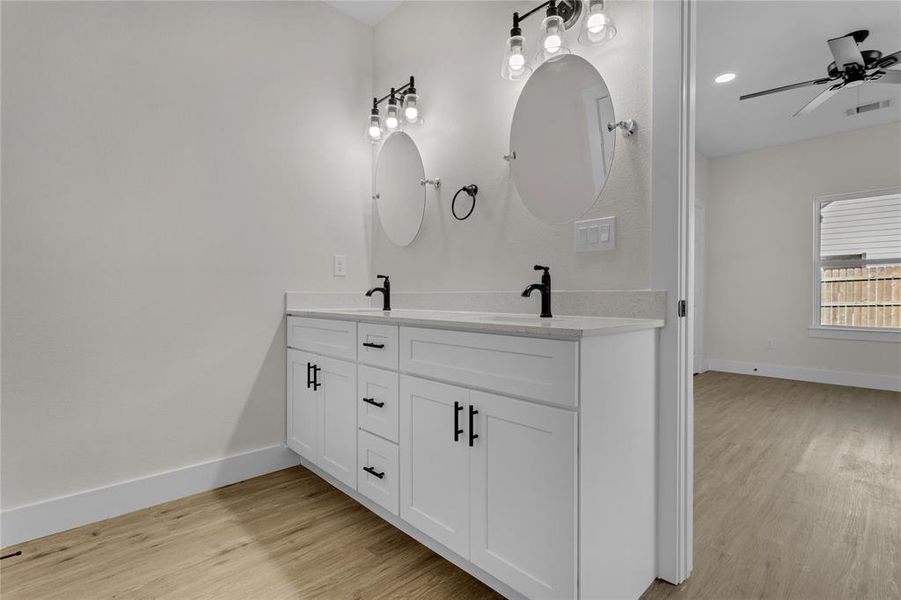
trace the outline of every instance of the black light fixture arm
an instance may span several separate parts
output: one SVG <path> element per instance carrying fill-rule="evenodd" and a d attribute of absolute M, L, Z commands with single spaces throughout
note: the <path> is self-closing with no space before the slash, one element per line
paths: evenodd
<path fill-rule="evenodd" d="M 392 97 L 403 96 L 404 93 L 409 92 L 414 94 L 416 93 L 414 76 L 410 76 L 409 81 L 402 86 L 395 88 L 391 88 L 390 92 L 381 98 L 373 97 L 373 109 L 377 109 L 379 104 Z"/>
<path fill-rule="evenodd" d="M 511 36 L 517 36 L 521 35 L 520 22 L 542 9 L 547 8 L 546 16 L 551 16 L 557 14 L 556 0 L 548 0 L 521 15 L 518 11 L 513 13 L 513 27 L 511 30 Z"/>

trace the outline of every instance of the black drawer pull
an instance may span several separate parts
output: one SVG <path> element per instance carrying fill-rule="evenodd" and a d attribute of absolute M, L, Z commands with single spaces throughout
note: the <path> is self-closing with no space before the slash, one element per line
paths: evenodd
<path fill-rule="evenodd" d="M 385 406 L 385 402 L 379 402 L 371 398 L 364 397 L 362 400 L 367 403 L 380 408 Z"/>
<path fill-rule="evenodd" d="M 383 479 L 385 475 L 385 473 L 376 471 L 374 468 L 367 466 L 363 468 L 363 470 L 379 479 Z"/>
<path fill-rule="evenodd" d="M 364 342 L 362 345 L 365 347 L 377 349 L 383 349 L 385 346 L 385 344 L 380 344 L 368 342 Z"/>
<path fill-rule="evenodd" d="M 456 400 L 454 403 L 454 440 L 455 442 L 459 441 L 459 436 L 464 433 L 463 429 L 459 429 L 459 414 L 463 409 L 463 405 Z"/>
<path fill-rule="evenodd" d="M 469 407 L 469 446 L 472 447 L 474 446 L 474 440 L 478 438 L 478 434 L 474 434 L 474 416 L 480 412 L 471 405 Z"/>
<path fill-rule="evenodd" d="M 311 374 L 313 367 L 312 363 L 308 362 L 307 363 L 307 382 L 306 386 L 308 390 L 311 386 L 313 382 L 311 375 Z"/>
<path fill-rule="evenodd" d="M 313 365 L 313 379 L 312 383 L 314 391 L 319 390 L 317 389 L 323 385 L 319 381 L 318 375 L 321 368 L 317 365 Z"/>

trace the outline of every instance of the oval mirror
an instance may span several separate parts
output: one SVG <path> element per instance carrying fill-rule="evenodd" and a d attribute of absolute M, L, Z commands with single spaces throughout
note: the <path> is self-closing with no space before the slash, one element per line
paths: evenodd
<path fill-rule="evenodd" d="M 524 204 L 533 215 L 549 224 L 569 223 L 583 216 L 596 202 L 606 182 L 613 161 L 615 133 L 607 130 L 607 124 L 615 121 L 612 101 L 604 79 L 588 61 L 575 55 L 566 55 L 556 60 L 544 63 L 532 74 L 523 89 L 516 105 L 511 128 L 510 149 L 516 154 L 511 164 L 513 181 Z"/>
<path fill-rule="evenodd" d="M 376 190 L 378 217 L 384 231 L 391 242 L 399 246 L 407 246 L 414 240 L 420 229 L 425 210 L 425 187 L 420 183 L 424 178 L 424 169 L 420 154 L 413 140 L 404 132 L 395 132 L 386 139 L 379 152 L 376 170 Z"/>

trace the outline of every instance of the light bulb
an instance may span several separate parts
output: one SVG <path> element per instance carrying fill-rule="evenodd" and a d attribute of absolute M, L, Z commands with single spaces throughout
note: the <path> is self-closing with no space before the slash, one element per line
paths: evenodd
<path fill-rule="evenodd" d="M 382 136 L 381 118 L 380 118 L 377 107 L 374 107 L 371 112 L 368 122 L 367 130 L 367 137 L 371 142 L 375 143 L 381 140 Z"/>
<path fill-rule="evenodd" d="M 389 103 L 389 104 L 384 122 L 386 130 L 393 131 L 400 125 L 397 103 L 392 98 L 393 104 Z"/>
<path fill-rule="evenodd" d="M 589 11 L 581 32 L 578 39 L 581 44 L 589 46 L 600 45 L 605 43 L 614 38 L 617 32 L 613 19 L 605 12 L 603 0 L 590 0 L 589 5 Z"/>
<path fill-rule="evenodd" d="M 373 98 L 372 108 L 368 120 L 366 132 L 367 138 L 373 143 L 378 142 L 382 136 L 382 124 L 378 106 L 378 98 Z"/>
<path fill-rule="evenodd" d="M 551 14 L 543 20 L 541 28 L 541 40 L 540 51 L 536 58 L 539 63 L 558 58 L 571 52 L 564 43 L 562 35 L 564 31 L 564 24 L 562 19 L 559 15 Z"/>
<path fill-rule="evenodd" d="M 524 38 L 520 35 L 514 35 L 507 39 L 504 59 L 501 68 L 501 75 L 504 79 L 513 81 L 526 78 L 531 72 L 524 54 Z M 513 31 L 520 31 L 516 29 Z"/>
<path fill-rule="evenodd" d="M 416 94 L 412 93 L 408 93 L 404 99 L 404 118 L 409 123 L 414 123 L 418 122 L 419 117 L 418 98 Z"/>
<path fill-rule="evenodd" d="M 560 50 L 562 43 L 560 36 L 555 34 L 551 34 L 546 37 L 544 41 L 544 48 L 549 52 L 554 53 Z"/>
<path fill-rule="evenodd" d="M 607 21 L 607 16 L 603 12 L 599 12 L 590 15 L 587 20 L 586 26 L 589 32 L 596 34 L 600 32 L 604 26 L 605 28 Z"/>

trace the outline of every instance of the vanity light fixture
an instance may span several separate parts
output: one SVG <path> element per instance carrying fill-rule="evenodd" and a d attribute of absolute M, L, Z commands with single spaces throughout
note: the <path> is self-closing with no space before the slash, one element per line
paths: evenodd
<path fill-rule="evenodd" d="M 539 64 L 549 60 L 555 59 L 571 52 L 566 45 L 563 37 L 565 33 L 565 27 L 564 20 L 558 13 L 555 0 L 549 0 L 546 12 L 546 16 L 542 21 L 540 29 L 540 35 L 539 50 L 535 58 Z"/>
<path fill-rule="evenodd" d="M 736 74 L 731 72 L 727 72 L 719 75 L 714 79 L 715 83 L 720 84 L 726 83 L 730 82 L 736 78 Z"/>
<path fill-rule="evenodd" d="M 400 121 L 398 113 L 398 102 L 396 97 L 395 88 L 391 88 L 391 91 L 385 118 L 384 122 L 385 124 L 385 129 L 390 132 L 396 131 L 400 125 Z"/>
<path fill-rule="evenodd" d="M 504 79 L 511 80 L 518 80 L 527 77 L 532 71 L 525 56 L 525 51 L 524 38 L 519 23 L 520 18 L 518 13 L 514 13 L 513 18 L 514 27 L 510 30 L 510 36 L 507 41 L 506 48 L 501 70 L 501 75 Z"/>
<path fill-rule="evenodd" d="M 525 54 L 525 42 L 520 24 L 525 19 L 542 9 L 546 9 L 539 31 L 538 51 L 535 56 L 535 62 L 539 65 L 548 60 L 553 60 L 571 53 L 565 38 L 566 30 L 577 24 L 584 11 L 586 14 L 578 40 L 581 44 L 587 46 L 596 46 L 607 42 L 615 37 L 617 30 L 612 19 L 605 9 L 604 0 L 547 0 L 525 13 L 513 12 L 513 25 L 506 43 L 501 72 L 503 78 L 511 81 L 525 79 L 532 71 Z M 583 4 L 587 5 L 587 10 L 583 11 Z"/>
<path fill-rule="evenodd" d="M 367 137 L 373 144 L 382 140 L 384 134 L 398 131 L 403 123 L 410 124 L 417 124 L 421 122 L 421 111 L 416 90 L 414 77 L 410 76 L 409 82 L 398 88 L 391 88 L 389 94 L 379 98 L 375 96 L 367 125 Z M 384 122 L 380 115 L 379 104 L 387 100 L 388 103 Z"/>
<path fill-rule="evenodd" d="M 414 83 L 414 79 L 411 75 L 406 94 L 404 97 L 404 117 L 407 123 L 414 124 L 419 123 L 420 115 L 420 111 L 418 101 L 418 97 Z"/>
<path fill-rule="evenodd" d="M 588 0 L 589 7 L 587 16 L 584 22 L 579 38 L 579 42 L 584 45 L 601 45 L 611 40 L 616 36 L 617 30 L 613 20 L 606 11 L 604 5 L 604 0 Z"/>
<path fill-rule="evenodd" d="M 382 126 L 378 106 L 378 99 L 373 97 L 373 106 L 371 110 L 367 128 L 367 137 L 374 143 L 380 141 L 382 136 Z"/>

